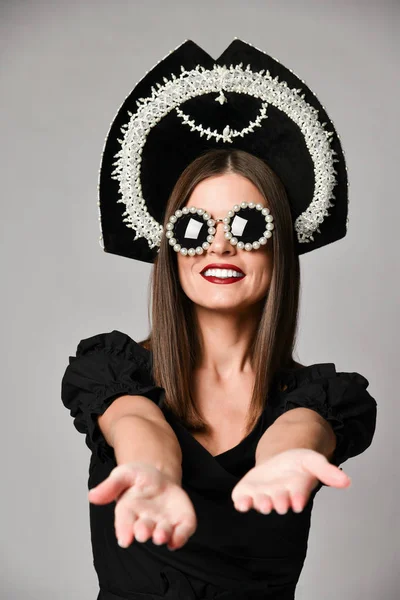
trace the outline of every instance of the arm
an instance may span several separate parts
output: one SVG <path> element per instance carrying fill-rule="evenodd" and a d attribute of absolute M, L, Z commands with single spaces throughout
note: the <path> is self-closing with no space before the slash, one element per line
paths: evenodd
<path fill-rule="evenodd" d="M 109 333 L 102 333 L 80 341 L 76 350 L 76 356 L 70 356 L 68 365 L 62 378 L 61 391 L 62 402 L 73 418 L 75 428 L 85 436 L 85 441 L 94 458 L 104 464 L 109 461 L 126 462 L 133 462 L 143 456 L 163 468 L 177 472 L 176 462 L 180 462 L 180 452 L 175 435 L 161 409 L 163 399 L 164 389 L 156 385 L 152 373 L 151 354 L 126 334 L 115 330 Z M 151 456 L 145 445 L 146 440 L 150 440 Z M 163 444 L 166 449 L 165 453 L 160 449 Z"/>
<path fill-rule="evenodd" d="M 314 410 L 303 407 L 297 407 L 279 416 L 268 428 L 258 442 L 255 455 L 255 465 L 239 482 L 234 488 L 231 496 L 237 510 L 244 511 L 254 508 L 265 515 L 274 509 L 280 514 L 285 514 L 290 506 L 296 512 L 302 512 L 310 492 L 324 485 L 331 485 L 337 487 L 348 487 L 350 479 L 342 472 L 338 478 L 336 465 L 329 465 L 318 454 L 322 455 L 330 462 L 336 448 L 336 435 L 330 423 Z M 316 485 L 318 478 L 320 483 Z"/>
<path fill-rule="evenodd" d="M 128 462 L 142 461 L 151 464 L 171 478 L 176 484 L 181 485 L 182 473 L 182 454 L 180 445 L 174 431 L 166 420 L 162 411 L 154 402 L 143 396 L 124 395 L 115 399 L 102 415 L 98 416 L 98 425 L 108 444 L 113 447 L 117 465 Z"/>
<path fill-rule="evenodd" d="M 106 504 L 115 500 L 114 528 L 118 543 L 122 548 L 128 547 L 133 541 L 146 542 L 151 538 L 156 545 L 166 543 L 169 549 L 173 550 L 181 547 L 195 531 L 197 527 L 197 520 L 193 505 L 188 495 L 182 487 L 182 474 L 181 467 L 182 455 L 180 445 L 176 436 L 158 405 L 148 398 L 139 394 L 125 394 L 114 399 L 105 411 L 96 418 L 96 424 L 109 447 L 114 449 L 113 453 L 118 464 L 111 472 L 109 476 L 89 491 L 89 502 L 96 504 Z"/>
<path fill-rule="evenodd" d="M 296 420 L 307 415 L 311 418 L 315 419 L 334 433 L 335 445 L 332 455 L 325 452 L 323 444 L 319 450 L 313 445 L 307 447 L 322 453 L 328 459 L 331 464 L 338 466 L 347 460 L 364 452 L 371 445 L 376 425 L 377 403 L 367 390 L 369 383 L 365 377 L 356 372 L 337 372 L 333 363 L 312 365 L 303 382 L 301 375 L 291 381 L 292 389 L 282 394 L 277 409 L 278 418 L 273 423 Z M 314 440 L 305 440 L 309 443 L 313 444 L 317 443 L 314 436 Z"/>
<path fill-rule="evenodd" d="M 298 407 L 280 415 L 274 422 L 265 432 L 259 441 L 256 450 L 256 465 L 263 463 L 271 457 L 286 450 L 294 448 L 306 448 L 314 450 L 322 454 L 329 460 L 332 458 L 336 445 L 336 436 L 330 424 L 314 410 L 302 407 Z"/>

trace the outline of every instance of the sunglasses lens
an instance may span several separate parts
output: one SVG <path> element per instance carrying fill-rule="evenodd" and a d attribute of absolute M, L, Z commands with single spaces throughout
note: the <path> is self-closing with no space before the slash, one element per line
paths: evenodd
<path fill-rule="evenodd" d="M 178 218 L 174 225 L 174 237 L 181 246 L 187 248 L 195 248 L 202 245 L 203 243 L 207 241 L 208 229 L 207 221 L 200 215 L 193 213 L 184 214 Z"/>
<path fill-rule="evenodd" d="M 232 236 L 245 243 L 252 243 L 259 240 L 259 238 L 263 236 L 266 226 L 265 216 L 261 212 L 261 211 L 254 208 L 242 208 L 238 211 L 237 211 L 231 219 L 229 224 L 231 228 Z"/>

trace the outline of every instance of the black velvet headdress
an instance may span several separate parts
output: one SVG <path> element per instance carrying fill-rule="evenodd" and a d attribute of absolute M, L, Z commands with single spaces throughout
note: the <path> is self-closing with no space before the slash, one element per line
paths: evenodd
<path fill-rule="evenodd" d="M 325 110 L 313 92 L 289 69 L 270 56 L 248 43 L 235 39 L 216 61 L 192 40 L 186 41 L 166 56 L 138 82 L 118 111 L 107 137 L 102 158 L 99 183 L 99 215 L 101 231 L 100 243 L 103 251 L 147 262 L 154 262 L 163 232 L 162 224 L 168 199 L 174 185 L 186 166 L 205 151 L 215 148 L 237 148 L 255 155 L 265 161 L 282 180 L 289 198 L 295 235 L 295 251 L 300 255 L 343 238 L 347 232 L 348 198 L 347 170 L 339 138 Z"/>

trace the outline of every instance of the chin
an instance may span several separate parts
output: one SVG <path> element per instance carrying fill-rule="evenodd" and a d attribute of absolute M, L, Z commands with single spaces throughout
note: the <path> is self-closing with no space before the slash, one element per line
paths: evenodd
<path fill-rule="evenodd" d="M 237 311 L 238 312 L 252 305 L 246 305 L 235 303 L 226 303 L 216 301 L 214 302 L 210 302 L 206 304 L 193 300 L 193 303 L 197 306 L 209 310 L 223 312 L 233 312 Z"/>

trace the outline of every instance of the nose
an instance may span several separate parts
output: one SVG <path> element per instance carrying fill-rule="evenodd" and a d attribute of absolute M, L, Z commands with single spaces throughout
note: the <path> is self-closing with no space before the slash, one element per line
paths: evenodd
<path fill-rule="evenodd" d="M 235 255 L 237 251 L 236 247 L 231 244 L 229 240 L 225 236 L 224 223 L 222 218 L 214 219 L 215 223 L 214 227 L 215 229 L 214 238 L 209 247 L 206 253 L 213 254 L 222 254 Z"/>

